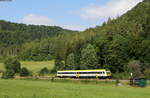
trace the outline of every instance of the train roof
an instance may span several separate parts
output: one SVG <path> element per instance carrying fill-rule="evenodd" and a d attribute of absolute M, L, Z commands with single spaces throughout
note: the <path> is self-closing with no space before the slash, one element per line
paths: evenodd
<path fill-rule="evenodd" d="M 60 70 L 56 72 L 75 72 L 88 71 L 106 71 L 106 69 L 95 69 L 91 70 Z"/>

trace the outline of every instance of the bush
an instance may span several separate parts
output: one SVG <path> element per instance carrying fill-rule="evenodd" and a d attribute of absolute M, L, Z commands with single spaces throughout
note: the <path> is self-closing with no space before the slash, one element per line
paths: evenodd
<path fill-rule="evenodd" d="M 39 73 L 41 75 L 48 74 L 49 72 L 48 68 L 45 67 L 41 69 Z"/>
<path fill-rule="evenodd" d="M 114 73 L 112 74 L 112 78 L 117 79 L 129 79 L 130 78 L 130 74 L 126 72 L 122 72 L 124 73 Z"/>
<path fill-rule="evenodd" d="M 136 60 L 131 60 L 128 64 L 129 71 L 134 74 L 133 75 L 133 76 L 131 77 L 136 78 L 142 77 L 141 67 L 142 65 L 140 61 Z"/>
<path fill-rule="evenodd" d="M 20 71 L 20 76 L 29 76 L 30 74 L 30 72 L 27 68 L 23 67 Z"/>
<path fill-rule="evenodd" d="M 3 73 L 3 70 L 0 70 L 0 73 Z"/>
<path fill-rule="evenodd" d="M 10 78 L 14 78 L 15 73 L 14 70 L 10 69 L 7 70 L 2 74 L 2 78 L 6 79 Z"/>
<path fill-rule="evenodd" d="M 8 70 L 14 70 L 15 73 L 19 73 L 21 68 L 20 66 L 22 65 L 20 63 L 17 59 L 13 58 L 7 58 L 9 59 L 5 60 L 4 65 L 5 69 Z"/>
<path fill-rule="evenodd" d="M 119 86 L 120 84 L 120 80 L 118 79 L 117 78 L 115 82 L 116 86 Z"/>
<path fill-rule="evenodd" d="M 146 78 L 150 79 L 150 69 L 146 69 L 144 72 L 144 74 L 145 78 Z"/>

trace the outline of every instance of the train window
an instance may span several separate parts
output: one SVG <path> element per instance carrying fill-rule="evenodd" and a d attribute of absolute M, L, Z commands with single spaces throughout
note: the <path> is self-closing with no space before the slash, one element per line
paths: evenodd
<path fill-rule="evenodd" d="M 91 74 L 97 74 L 97 72 L 88 72 Z"/>
<path fill-rule="evenodd" d="M 65 74 L 75 74 L 75 72 L 68 72 Z"/>
<path fill-rule="evenodd" d="M 107 74 L 110 74 L 109 70 L 108 72 L 107 70 Z"/>
<path fill-rule="evenodd" d="M 102 74 L 102 72 L 99 72 L 99 74 Z"/>
<path fill-rule="evenodd" d="M 97 74 L 99 72 L 79 72 L 79 74 Z"/>
<path fill-rule="evenodd" d="M 103 70 L 102 72 L 98 72 L 98 74 L 105 74 L 105 72 Z"/>
<path fill-rule="evenodd" d="M 76 72 L 58 72 L 58 74 L 76 74 Z"/>
<path fill-rule="evenodd" d="M 79 72 L 82 74 L 86 74 L 86 72 Z"/>
<path fill-rule="evenodd" d="M 79 72 L 79 74 L 88 74 L 88 72 Z"/>

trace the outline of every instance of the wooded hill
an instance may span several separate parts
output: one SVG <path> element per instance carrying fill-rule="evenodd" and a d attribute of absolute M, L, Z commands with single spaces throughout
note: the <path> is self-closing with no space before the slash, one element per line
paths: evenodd
<path fill-rule="evenodd" d="M 116 19 L 110 19 L 109 18 L 107 22 L 104 22 L 102 26 L 97 26 L 96 28 L 92 28 L 80 33 L 84 38 L 79 38 L 83 39 L 76 43 L 76 45 L 71 48 L 71 50 L 69 46 L 66 50 L 69 50 L 63 58 L 61 58 L 63 52 L 60 52 L 60 55 L 56 55 L 56 64 L 55 68 L 56 70 L 65 69 L 87 69 L 104 68 L 109 69 L 114 73 L 121 73 L 125 74 L 124 76 L 130 72 L 135 72 L 134 76 L 135 75 L 140 76 L 146 73 L 150 73 L 150 15 L 149 10 L 150 12 L 150 1 L 148 0 L 144 0 L 131 10 Z M 91 36 L 86 38 L 85 37 L 85 36 Z M 68 40 L 70 41 L 74 40 L 72 39 L 73 40 Z"/>
<path fill-rule="evenodd" d="M 105 68 L 110 70 L 115 73 L 125 73 L 130 71 L 136 69 L 138 74 L 150 73 L 150 44 L 150 1 L 148 0 L 144 0 L 131 10 L 125 14 L 115 19 L 111 19 L 109 18 L 107 22 L 104 22 L 102 26 L 98 26 L 94 28 L 89 28 L 83 32 L 69 33 L 62 33 L 64 34 L 56 33 L 50 33 L 53 35 L 58 35 L 51 37 L 47 38 L 41 37 L 41 33 L 47 35 L 46 30 L 48 33 L 47 29 L 42 30 L 43 26 L 35 26 L 40 29 L 33 31 L 33 35 L 29 33 L 30 38 L 26 41 L 26 43 L 21 46 L 22 48 L 17 57 L 23 60 L 46 60 L 55 59 L 55 66 L 54 70 L 69 69 L 86 69 Z M 20 29 L 16 30 L 19 32 L 23 30 L 27 32 L 30 31 L 32 26 L 24 26 L 27 28 L 24 30 L 21 26 L 21 24 L 16 24 Z M 40 35 L 36 33 L 41 30 Z M 37 39 L 43 39 L 41 40 L 32 40 L 36 38 Z M 55 27 L 56 32 L 58 30 L 58 26 L 57 29 Z M 25 35 L 26 37 L 26 33 L 20 33 Z M 48 26 L 44 28 L 49 28 Z M 19 42 L 16 43 L 19 44 Z M 7 23 L 10 24 L 12 23 Z M 18 41 L 19 37 L 17 40 Z"/>
<path fill-rule="evenodd" d="M 35 25 L 29 25 L 14 23 L 9 22 L 1 20 L 0 21 L 0 55 L 1 57 L 8 56 L 14 56 L 16 55 L 21 51 L 27 47 L 23 47 L 23 49 L 21 49 L 23 44 L 32 42 L 33 41 L 39 41 L 44 39 L 47 38 L 51 37 L 56 36 L 67 33 L 73 33 L 74 31 L 63 29 L 61 27 L 55 26 L 45 26 L 39 25 L 41 26 Z"/>

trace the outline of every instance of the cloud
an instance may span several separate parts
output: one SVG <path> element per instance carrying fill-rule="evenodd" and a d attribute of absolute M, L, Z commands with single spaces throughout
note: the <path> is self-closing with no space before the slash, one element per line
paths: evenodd
<path fill-rule="evenodd" d="M 86 29 L 86 27 L 81 25 L 67 24 L 62 24 L 57 22 L 52 19 L 48 18 L 50 17 L 33 14 L 30 14 L 26 16 L 24 16 L 21 20 L 20 18 L 19 22 L 27 24 L 40 25 L 55 26 L 59 26 L 65 29 L 76 30 L 82 31 Z"/>
<path fill-rule="evenodd" d="M 104 20 L 108 19 L 108 17 L 115 18 L 123 14 L 134 7 L 138 3 L 144 0 L 110 0 L 109 2 L 104 5 L 98 5 L 94 4 L 90 5 L 87 7 L 81 9 L 81 13 L 80 16 L 82 19 L 93 20 L 101 19 Z"/>
<path fill-rule="evenodd" d="M 66 29 L 75 30 L 83 31 L 88 28 L 82 25 L 65 25 L 61 24 L 58 26 L 60 26 Z"/>
<path fill-rule="evenodd" d="M 24 18 L 19 21 L 26 24 L 30 24 L 41 25 L 54 25 L 54 21 L 46 16 L 42 16 L 33 14 L 29 14 L 29 15 L 22 17 Z"/>

